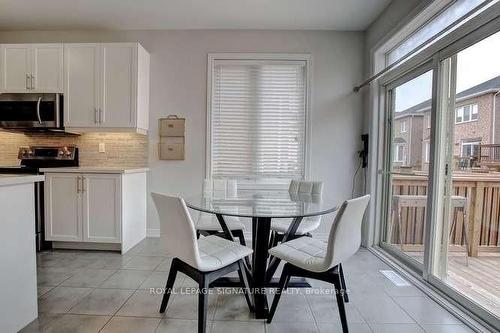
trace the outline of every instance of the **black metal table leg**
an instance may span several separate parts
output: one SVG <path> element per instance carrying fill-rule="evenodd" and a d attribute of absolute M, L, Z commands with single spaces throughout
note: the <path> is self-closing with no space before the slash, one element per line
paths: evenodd
<path fill-rule="evenodd" d="M 226 223 L 224 220 L 223 216 L 220 214 L 216 214 L 216 217 L 222 229 L 225 236 L 228 240 L 234 241 L 234 237 L 231 232 Z"/>
<path fill-rule="evenodd" d="M 266 278 L 267 262 L 271 220 L 270 218 L 265 217 L 263 218 L 257 218 L 255 222 L 255 235 L 253 259 L 252 271 L 253 279 L 252 278 L 254 296 L 255 312 L 256 319 L 263 319 L 267 318 L 268 312 L 268 306 L 265 288 L 266 288 Z"/>

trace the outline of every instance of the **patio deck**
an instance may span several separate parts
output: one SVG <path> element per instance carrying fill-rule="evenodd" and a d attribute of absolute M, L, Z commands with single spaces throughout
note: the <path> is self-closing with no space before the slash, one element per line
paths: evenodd
<path fill-rule="evenodd" d="M 450 251 L 448 258 L 448 275 L 443 281 L 450 286 L 465 296 L 476 302 L 487 310 L 500 317 L 500 252 L 480 252 L 477 257 L 469 257 L 468 266 L 465 265 L 465 257 L 463 252 L 454 251 Z M 415 259 L 422 261 L 422 253 L 414 252 L 404 252 Z"/>

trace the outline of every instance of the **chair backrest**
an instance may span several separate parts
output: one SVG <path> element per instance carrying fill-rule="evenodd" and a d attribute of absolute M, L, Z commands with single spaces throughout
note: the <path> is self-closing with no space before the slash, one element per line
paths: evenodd
<path fill-rule="evenodd" d="M 207 194 L 223 197 L 227 196 L 232 197 L 237 196 L 237 181 L 234 179 L 205 179 L 203 183 L 203 192 L 206 196 Z"/>
<path fill-rule="evenodd" d="M 298 194 L 299 187 L 300 181 L 296 180 L 291 180 L 289 187 L 289 193 L 293 195 L 294 194 Z"/>
<path fill-rule="evenodd" d="M 195 228 L 187 207 L 183 199 L 179 197 L 172 196 L 156 193 L 152 193 L 153 200 L 159 215 L 160 221 L 160 236 L 162 244 L 170 255 L 177 257 L 192 266 L 198 268 L 201 261 L 199 253 Z"/>
<path fill-rule="evenodd" d="M 310 181 L 303 181 L 293 180 L 290 182 L 289 189 L 289 193 L 293 195 L 296 194 L 303 194 L 316 195 L 321 196 L 322 194 L 323 183 L 322 182 Z"/>
<path fill-rule="evenodd" d="M 361 197 L 346 201 L 342 204 L 335 217 L 330 232 L 328 242 L 327 251 L 325 259 L 325 265 L 332 267 L 346 260 L 357 252 L 361 244 L 361 229 L 363 216 L 370 199 L 370 195 L 366 195 Z"/>

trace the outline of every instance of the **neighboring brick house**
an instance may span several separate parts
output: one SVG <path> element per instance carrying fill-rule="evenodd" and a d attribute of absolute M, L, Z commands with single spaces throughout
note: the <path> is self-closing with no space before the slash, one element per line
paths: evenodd
<path fill-rule="evenodd" d="M 396 166 L 400 166 L 417 168 L 421 165 L 422 161 L 421 157 L 422 145 L 423 114 L 413 114 L 399 113 L 394 120 L 394 143 L 393 164 Z"/>
<path fill-rule="evenodd" d="M 479 152 L 479 144 L 485 144 L 500 143 L 500 75 L 466 90 L 457 95 L 455 109 L 453 150 L 455 158 L 468 157 L 477 157 Z M 430 113 L 430 100 L 398 113 L 394 120 L 395 126 L 395 137 L 394 141 L 395 151 L 399 141 L 412 137 L 411 144 L 407 147 L 408 163 L 395 163 L 395 165 L 410 166 L 416 170 L 428 170 L 430 150 L 430 128 L 431 124 Z M 411 122 L 418 116 L 421 120 L 419 126 L 410 127 L 411 133 L 399 134 L 400 122 L 405 121 Z M 420 142 L 415 142 L 415 138 L 420 138 Z"/>

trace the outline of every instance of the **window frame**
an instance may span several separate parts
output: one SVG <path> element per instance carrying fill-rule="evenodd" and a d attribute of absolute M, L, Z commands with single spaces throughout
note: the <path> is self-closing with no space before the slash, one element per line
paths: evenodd
<path fill-rule="evenodd" d="M 305 82 L 306 87 L 305 106 L 304 153 L 304 178 L 308 180 L 310 173 L 310 153 L 311 131 L 310 114 L 311 106 L 312 74 L 312 58 L 311 54 L 294 53 L 209 53 L 207 57 L 207 103 L 206 126 L 206 154 L 205 158 L 206 162 L 205 178 L 212 179 L 212 126 L 211 122 L 212 114 L 212 96 L 214 84 L 214 72 L 215 62 L 219 60 L 240 60 L 263 61 L 269 60 L 280 61 L 304 61 L 306 73 Z M 261 189 L 274 189 L 277 185 L 284 185 L 280 183 L 266 182 L 248 178 L 249 183 L 255 183 L 255 187 Z"/>
<path fill-rule="evenodd" d="M 424 163 L 430 163 L 430 141 L 426 141 L 424 142 L 425 148 L 424 155 Z"/>
<path fill-rule="evenodd" d="M 396 163 L 402 163 L 404 166 L 405 162 L 405 144 L 403 143 L 395 143 L 394 146 L 394 155 L 393 162 Z M 401 148 L 401 155 L 400 157 L 399 150 Z M 398 158 L 401 157 L 401 159 Z"/>
<path fill-rule="evenodd" d="M 479 152 L 479 147 L 482 141 L 483 140 L 477 139 L 479 140 L 466 141 L 462 140 L 461 142 L 460 155 L 462 157 L 474 157 L 474 155 L 464 155 L 464 146 L 471 146 L 471 154 L 473 151 L 472 147 L 474 146 L 478 146 L 478 150 Z"/>
<path fill-rule="evenodd" d="M 407 120 L 402 120 L 400 124 L 400 133 L 407 133 Z"/>
<path fill-rule="evenodd" d="M 456 108 L 455 111 L 455 124 L 460 124 L 473 122 L 478 120 L 479 116 L 478 103 L 475 102 L 473 103 L 466 104 Z M 466 116 L 465 107 L 469 107 L 469 120 L 465 120 L 465 114 Z M 463 120 L 459 121 L 457 120 L 458 116 L 458 112 L 462 114 L 461 119 Z M 471 117 L 475 114 L 477 115 L 475 119 Z"/>

